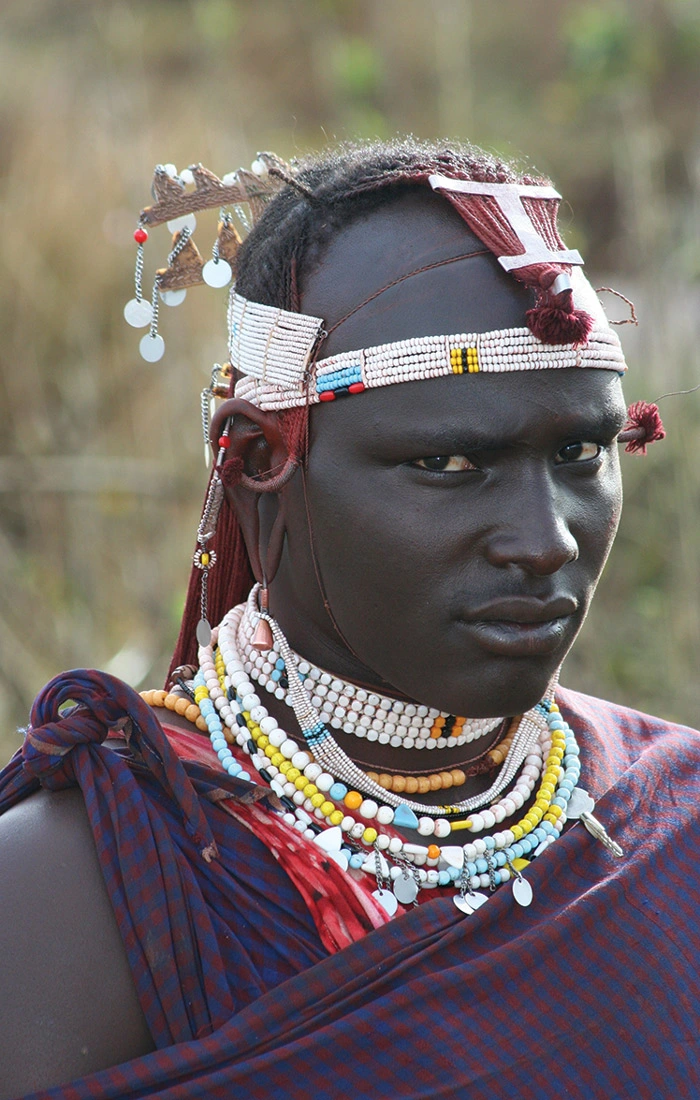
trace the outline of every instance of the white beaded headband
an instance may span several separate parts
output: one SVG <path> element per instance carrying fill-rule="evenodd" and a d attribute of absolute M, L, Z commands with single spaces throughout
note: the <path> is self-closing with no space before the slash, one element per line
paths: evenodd
<path fill-rule="evenodd" d="M 232 365 L 240 376 L 234 393 L 268 412 L 323 402 L 382 386 L 398 383 L 465 373 L 498 372 L 576 367 L 612 370 L 621 374 L 627 370 L 619 339 L 611 329 L 594 292 L 578 268 L 571 275 L 575 303 L 594 317 L 594 325 L 584 346 L 542 343 L 526 326 L 480 333 L 419 337 L 347 352 L 314 361 L 314 352 L 324 333 L 324 322 L 320 318 L 253 303 L 232 291 L 229 314 L 230 336 L 229 352 Z"/>

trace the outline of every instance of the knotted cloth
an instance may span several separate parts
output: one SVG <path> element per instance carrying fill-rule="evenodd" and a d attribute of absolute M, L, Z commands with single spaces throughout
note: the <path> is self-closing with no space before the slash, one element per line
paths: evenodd
<path fill-rule="evenodd" d="M 166 739 L 124 685 L 93 673 L 75 673 L 49 686 L 32 711 L 32 739 L 0 777 L 0 812 L 43 782 L 60 785 L 74 778 L 84 793 L 106 882 L 119 921 L 139 996 L 159 1049 L 152 1054 L 36 1096 L 46 1100 L 104 1100 L 299 1097 L 491 1100 L 496 1096 L 665 1099 L 693 1095 L 700 1081 L 700 986 L 697 950 L 700 898 L 696 868 L 700 854 L 700 736 L 695 732 L 570 692 L 557 694 L 563 713 L 578 733 L 586 785 L 597 801 L 597 814 L 626 853 L 616 861 L 577 824 L 526 870 L 535 895 L 530 908 L 519 908 L 506 885 L 472 916 L 462 917 L 445 892 L 330 955 L 323 947 L 300 893 L 266 847 L 211 795 L 225 789 L 235 807 L 244 807 L 243 787 L 197 763 L 171 761 Z M 127 732 L 123 719 L 131 723 L 127 756 L 99 744 L 102 723 Z M 60 717 L 55 700 L 75 699 L 81 709 Z M 148 949 L 146 931 L 167 946 L 156 958 Z M 220 856 L 207 862 L 201 851 L 214 840 Z"/>

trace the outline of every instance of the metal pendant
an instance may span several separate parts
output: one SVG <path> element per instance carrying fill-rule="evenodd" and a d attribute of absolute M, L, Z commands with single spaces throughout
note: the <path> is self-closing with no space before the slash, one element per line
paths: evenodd
<path fill-rule="evenodd" d="M 523 877 L 514 879 L 512 889 L 513 895 L 517 903 L 525 908 L 531 904 L 533 897 L 533 891 L 529 882 Z"/>
<path fill-rule="evenodd" d="M 150 325 L 152 320 L 152 307 L 150 303 L 143 298 L 139 300 L 135 298 L 128 301 L 124 308 L 124 317 L 128 324 L 136 328 L 141 328 Z"/>
<path fill-rule="evenodd" d="M 595 801 L 585 789 L 580 787 L 575 787 L 571 794 L 566 806 L 566 816 L 568 820 L 575 820 L 580 818 L 583 813 L 592 813 L 595 807 Z"/>
<path fill-rule="evenodd" d="M 401 875 L 394 880 L 393 885 L 393 891 L 398 901 L 404 905 L 411 905 L 415 900 L 418 893 L 418 888 L 412 876 L 405 876 Z"/>
<path fill-rule="evenodd" d="M 395 894 L 388 890 L 378 889 L 372 893 L 372 897 L 384 908 L 390 917 L 394 916 L 397 910 L 398 904 L 397 898 Z"/>
<path fill-rule="evenodd" d="M 196 636 L 198 644 L 202 647 L 208 647 L 211 642 L 212 633 L 210 624 L 206 619 L 202 618 L 198 622 L 196 630 Z"/>
<path fill-rule="evenodd" d="M 466 915 L 473 915 L 474 909 L 470 906 L 466 896 L 464 897 L 458 894 L 453 896 L 453 903 L 459 911 Z"/>

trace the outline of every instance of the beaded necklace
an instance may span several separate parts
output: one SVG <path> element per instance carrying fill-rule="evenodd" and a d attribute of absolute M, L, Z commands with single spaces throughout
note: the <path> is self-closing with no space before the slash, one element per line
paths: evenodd
<path fill-rule="evenodd" d="M 194 681 L 194 695 L 210 732 L 211 744 L 226 771 L 242 779 L 251 777 L 231 750 L 236 745 L 251 758 L 253 766 L 281 799 L 284 821 L 322 847 L 340 866 L 363 870 L 377 879 L 375 896 L 391 915 L 399 902 L 406 905 L 416 900 L 419 890 L 450 886 L 457 891 L 453 899 L 462 912 L 472 912 L 488 898 L 478 890 L 491 890 L 511 879 L 515 898 L 521 904 L 529 904 L 532 891 L 520 871 L 559 836 L 568 816 L 581 817 L 592 833 L 588 820 L 594 801 L 576 785 L 581 770 L 575 735 L 551 698 L 522 718 L 514 740 L 527 720 L 535 729 L 535 736 L 523 761 L 522 773 L 507 796 L 494 802 L 492 790 L 465 802 L 482 811 L 448 817 L 430 817 L 431 808 L 419 805 L 420 819 L 404 800 L 389 806 L 384 789 L 376 800 L 348 787 L 323 766 L 317 755 L 318 743 L 309 751 L 300 749 L 263 706 L 248 677 L 235 641 L 245 605 L 233 609 L 214 633 L 213 644 L 199 649 L 200 666 Z M 474 834 L 492 830 L 521 809 L 540 779 L 532 808 L 508 828 L 473 838 L 461 845 L 415 844 L 396 834 L 396 829 L 415 828 L 422 839 L 433 835 L 441 840 L 462 829 Z M 596 822 L 598 838 L 611 845 L 601 826 Z M 285 654 L 290 670 L 294 657 Z"/>

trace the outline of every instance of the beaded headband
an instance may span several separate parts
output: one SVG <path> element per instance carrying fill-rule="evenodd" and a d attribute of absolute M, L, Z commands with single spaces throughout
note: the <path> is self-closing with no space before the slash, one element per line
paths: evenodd
<path fill-rule="evenodd" d="M 490 332 L 414 338 L 341 353 L 314 362 L 314 351 L 325 334 L 322 319 L 251 302 L 232 291 L 229 314 L 230 335 L 229 350 L 231 365 L 241 376 L 235 387 L 235 397 L 243 398 L 267 411 L 279 410 L 323 402 L 385 385 L 465 373 L 500 372 L 575 367 L 590 367 L 623 373 L 627 369 L 618 336 L 610 329 L 591 286 L 579 270 L 571 275 L 575 302 L 596 318 L 584 345 L 545 344 L 526 327 L 503 329 Z"/>

